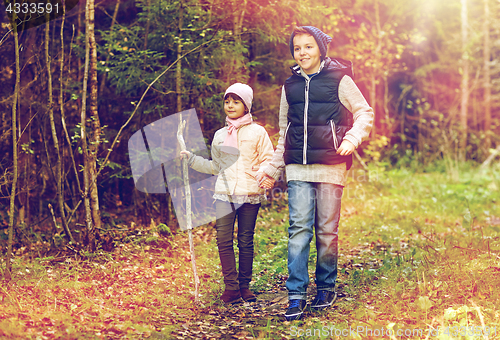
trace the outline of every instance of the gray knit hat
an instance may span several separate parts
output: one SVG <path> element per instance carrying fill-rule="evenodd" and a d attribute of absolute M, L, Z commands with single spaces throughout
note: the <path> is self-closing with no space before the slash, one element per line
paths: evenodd
<path fill-rule="evenodd" d="M 317 28 L 312 26 L 301 26 L 312 36 L 313 36 L 318 45 L 320 52 L 321 56 L 321 60 L 325 59 L 329 44 L 333 38 L 326 34 Z M 291 55 L 294 56 L 293 39 L 295 34 L 292 32 L 289 43 Z"/>
<path fill-rule="evenodd" d="M 253 96 L 253 92 L 252 88 L 248 85 L 240 83 L 235 83 L 227 88 L 226 93 L 225 91 L 224 98 L 226 98 L 227 93 L 232 93 L 238 95 L 243 101 L 248 110 L 248 112 L 252 112 L 251 111 Z"/>

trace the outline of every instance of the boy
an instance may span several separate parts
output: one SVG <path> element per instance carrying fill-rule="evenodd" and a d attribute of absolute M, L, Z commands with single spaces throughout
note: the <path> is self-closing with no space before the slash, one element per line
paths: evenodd
<path fill-rule="evenodd" d="M 289 297 L 289 306 L 285 313 L 285 318 L 290 321 L 301 317 L 306 306 L 307 290 L 309 280 L 307 264 L 309 257 L 310 242 L 315 230 L 317 251 L 316 276 L 317 294 L 311 305 L 312 310 L 322 310 L 332 305 L 336 298 L 335 285 L 337 274 L 338 250 L 338 227 L 342 195 L 347 173 L 352 164 L 352 153 L 369 135 L 373 122 L 373 111 L 352 79 L 352 67 L 350 62 L 339 58 L 331 59 L 326 56 L 331 38 L 316 27 L 303 26 L 295 28 L 290 37 L 290 51 L 297 64 L 291 68 L 293 75 L 285 81 L 282 92 L 279 117 L 280 136 L 277 148 L 270 163 L 258 177 L 259 182 L 262 178 L 277 180 L 285 166 L 288 185 L 289 209 L 288 278 L 286 284 Z"/>

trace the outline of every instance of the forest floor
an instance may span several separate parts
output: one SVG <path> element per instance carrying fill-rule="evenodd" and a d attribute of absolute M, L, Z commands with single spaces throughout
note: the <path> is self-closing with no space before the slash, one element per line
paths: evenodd
<path fill-rule="evenodd" d="M 0 339 L 289 339 L 302 338 L 341 339 L 500 339 L 500 169 L 465 170 L 456 176 L 449 176 L 445 172 L 415 173 L 405 170 L 372 169 L 371 173 L 352 172 L 344 191 L 340 233 L 338 298 L 333 307 L 320 313 L 306 312 L 301 320 L 288 322 L 282 317 L 288 301 L 285 287 L 286 275 L 288 209 L 284 198 L 263 205 L 256 225 L 254 275 L 251 288 L 258 296 L 257 302 L 226 306 L 219 300 L 223 286 L 213 226 L 201 226 L 194 230 L 197 266 L 200 279 L 200 304 L 194 304 L 194 284 L 187 235 L 184 231 L 170 234 L 164 225 L 136 227 L 116 225 L 123 235 L 113 251 L 79 255 L 55 254 L 46 257 L 41 251 L 43 243 L 17 249 L 13 265 L 14 279 L 0 286 Z M 309 301 L 315 296 L 314 267 L 316 252 L 312 245 L 309 268 L 311 279 Z"/>

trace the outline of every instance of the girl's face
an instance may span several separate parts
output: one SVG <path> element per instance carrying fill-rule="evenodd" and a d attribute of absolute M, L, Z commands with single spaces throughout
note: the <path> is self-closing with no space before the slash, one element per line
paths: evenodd
<path fill-rule="evenodd" d="M 321 61 L 321 57 L 319 48 L 314 37 L 308 34 L 300 34 L 294 36 L 293 40 L 294 48 L 294 58 L 298 65 L 303 69 L 306 74 L 312 74 L 318 72 L 320 65 Z"/>
<path fill-rule="evenodd" d="M 241 117 L 246 113 L 245 110 L 245 106 L 242 100 L 233 97 L 229 95 L 230 96 L 227 96 L 224 102 L 224 109 L 225 113 L 228 117 L 232 119 L 236 119 Z"/>

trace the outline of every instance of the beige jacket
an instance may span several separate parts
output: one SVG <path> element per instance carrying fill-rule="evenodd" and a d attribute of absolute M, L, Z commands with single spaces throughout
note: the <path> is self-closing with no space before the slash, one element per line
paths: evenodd
<path fill-rule="evenodd" d="M 236 195 L 251 195 L 264 194 L 264 189 L 260 188 L 255 177 L 258 172 L 262 172 L 263 168 L 267 166 L 272 157 L 274 150 L 268 134 L 263 127 L 255 123 L 252 123 L 238 128 L 237 133 L 239 155 L 234 155 L 224 152 L 223 144 L 227 134 L 227 127 L 221 128 L 215 133 L 212 144 L 212 160 L 208 160 L 202 157 L 191 154 L 188 163 L 190 167 L 199 172 L 211 174 L 215 175 L 219 175 L 215 187 L 215 193 L 219 194 Z"/>

